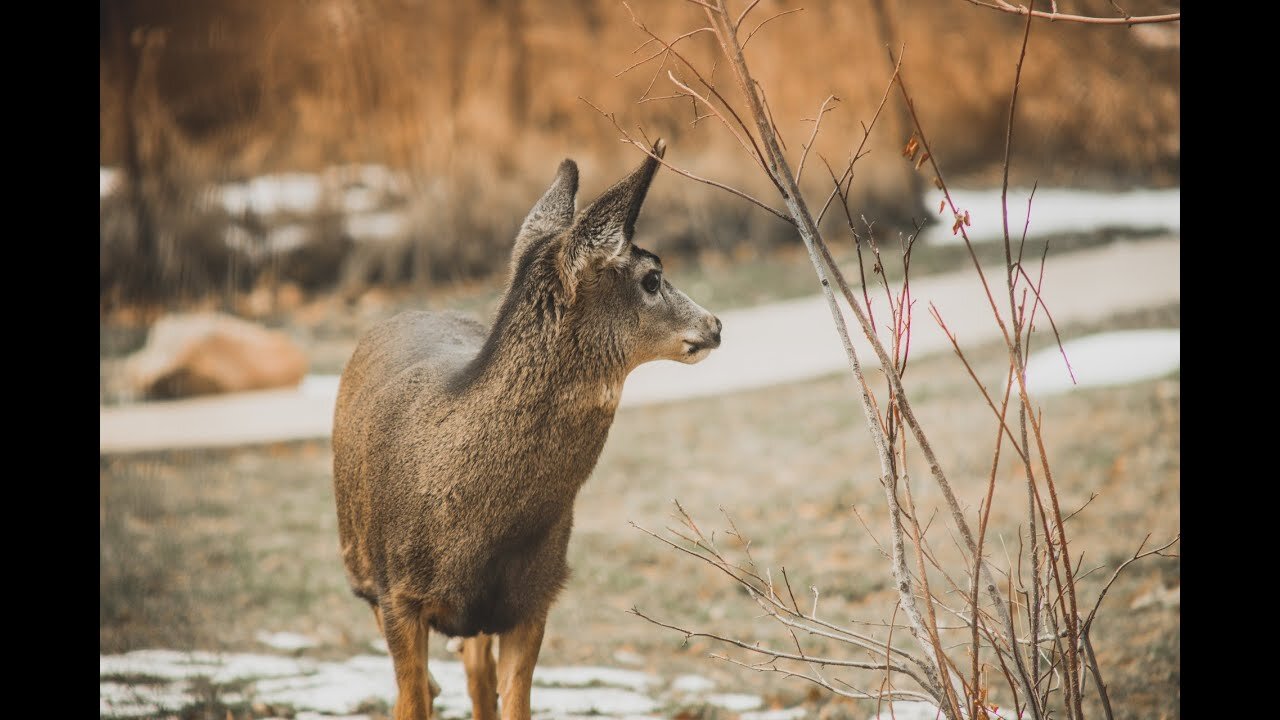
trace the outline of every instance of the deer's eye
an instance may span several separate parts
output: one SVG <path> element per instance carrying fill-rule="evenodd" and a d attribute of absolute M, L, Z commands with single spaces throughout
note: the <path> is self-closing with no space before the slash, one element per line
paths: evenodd
<path fill-rule="evenodd" d="M 657 293 L 661 283 L 661 273 L 655 270 L 648 273 L 643 279 L 641 284 L 645 291 L 651 294 Z"/>

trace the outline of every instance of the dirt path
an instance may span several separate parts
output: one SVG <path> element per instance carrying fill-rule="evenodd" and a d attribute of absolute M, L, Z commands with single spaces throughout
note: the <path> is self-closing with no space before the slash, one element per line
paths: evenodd
<path fill-rule="evenodd" d="M 629 377 L 621 399 L 624 407 L 719 394 L 817 377 L 842 370 L 848 365 L 822 296 L 812 297 L 723 313 L 724 345 L 701 364 L 692 367 L 670 362 L 654 363 L 639 368 Z M 101 454 L 179 448 L 215 447 L 325 437 L 330 433 L 337 378 L 315 377 L 297 389 L 257 392 L 209 398 L 100 408 L 100 450 Z M 1094 320 L 1119 312 L 1165 305 L 1180 300 L 1180 238 L 1172 237 L 1134 242 L 1119 242 L 1100 248 L 1052 257 L 1045 271 L 1043 294 L 1058 325 Z M 964 347 L 998 340 L 1001 332 L 992 319 L 986 296 L 971 269 L 958 272 L 914 279 L 912 289 L 916 301 L 911 351 L 917 357 L 949 349 L 950 343 L 928 313 L 932 302 Z M 851 327 L 864 368 L 878 366 L 862 333 Z M 997 290 L 1004 285 L 1003 268 L 986 268 L 988 280 Z M 883 293 L 873 301 L 873 307 L 885 308 Z M 1008 304 L 995 297 L 1002 310 Z"/>

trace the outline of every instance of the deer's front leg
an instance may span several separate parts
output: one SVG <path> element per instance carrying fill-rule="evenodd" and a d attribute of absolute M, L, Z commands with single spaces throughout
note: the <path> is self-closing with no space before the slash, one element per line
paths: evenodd
<path fill-rule="evenodd" d="M 539 653 L 544 631 L 546 618 L 545 614 L 539 614 L 500 636 L 497 674 L 502 720 L 530 720 L 531 714 L 530 697 L 532 677 Z"/>
<path fill-rule="evenodd" d="M 392 596 L 382 600 L 380 614 L 382 629 L 393 661 L 398 690 L 394 711 L 394 720 L 430 720 L 432 715 L 433 683 L 427 668 L 427 653 L 429 630 L 421 605 L 414 601 Z"/>

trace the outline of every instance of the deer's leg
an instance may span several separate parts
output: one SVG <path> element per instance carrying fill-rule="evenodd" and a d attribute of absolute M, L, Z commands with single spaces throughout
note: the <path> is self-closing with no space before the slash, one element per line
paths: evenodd
<path fill-rule="evenodd" d="M 376 603 L 370 603 L 374 614 L 375 620 L 379 633 L 385 637 L 382 612 L 380 605 Z M 427 673 L 429 689 L 432 698 L 439 696 L 441 692 L 441 688 L 428 669 Z M 423 648 L 427 647 L 424 641 Z"/>
<path fill-rule="evenodd" d="M 531 715 L 530 698 L 532 676 L 538 657 L 545 627 L 545 615 L 537 615 L 500 636 L 497 673 L 499 694 L 501 698 L 501 720 L 529 720 Z"/>
<path fill-rule="evenodd" d="M 462 645 L 462 660 L 466 673 L 469 693 L 473 708 L 473 720 L 497 720 L 497 686 L 496 665 L 493 652 L 493 635 L 479 634 L 474 637 L 464 639 Z"/>
<path fill-rule="evenodd" d="M 427 665 L 427 644 L 429 627 L 424 620 L 422 609 L 419 603 L 393 596 L 382 601 L 380 610 L 383 632 L 393 661 L 398 690 L 398 694 L 394 708 L 393 720 L 430 720 L 432 711 L 432 696 Z"/>

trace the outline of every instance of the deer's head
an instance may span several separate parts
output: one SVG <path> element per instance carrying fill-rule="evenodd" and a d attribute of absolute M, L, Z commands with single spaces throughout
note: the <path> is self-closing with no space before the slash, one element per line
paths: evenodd
<path fill-rule="evenodd" d="M 651 360 L 669 359 L 691 364 L 700 361 L 721 344 L 721 322 L 678 289 L 666 278 L 660 258 L 633 243 L 635 224 L 651 182 L 665 152 L 665 144 L 659 139 L 640 167 L 604 192 L 582 212 L 575 214 L 578 173 L 575 162 L 563 160 L 552 183 L 524 220 L 513 251 L 513 290 L 519 274 L 536 262 L 544 265 L 542 276 L 555 285 L 553 293 L 563 327 L 576 342 L 604 350 L 627 371 Z"/>

